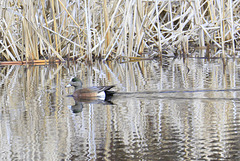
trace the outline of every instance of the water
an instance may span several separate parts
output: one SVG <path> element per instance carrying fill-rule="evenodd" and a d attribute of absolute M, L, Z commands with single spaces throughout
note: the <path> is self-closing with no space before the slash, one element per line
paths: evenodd
<path fill-rule="evenodd" d="M 228 60 L 225 67 L 221 60 L 188 59 L 184 60 L 167 58 L 161 63 L 157 61 L 149 61 L 122 63 L 94 63 L 92 67 L 83 63 L 71 64 L 68 68 L 67 64 L 51 66 L 1 66 L 0 87 L 1 106 L 0 110 L 0 160 L 240 160 L 240 144 L 240 66 L 238 60 Z M 83 82 L 84 86 L 103 85 L 117 85 L 114 89 L 117 93 L 112 99 L 107 102 L 96 100 L 84 100 L 84 102 L 75 102 L 72 97 L 67 97 L 73 93 L 73 88 L 65 88 L 72 76 L 78 76 Z"/>

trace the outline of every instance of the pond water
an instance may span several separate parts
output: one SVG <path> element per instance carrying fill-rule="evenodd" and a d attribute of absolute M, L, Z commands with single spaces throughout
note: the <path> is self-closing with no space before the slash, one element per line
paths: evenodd
<path fill-rule="evenodd" d="M 240 160 L 240 65 L 239 60 L 227 60 L 225 67 L 221 59 L 206 60 L 202 59 L 179 59 L 167 58 L 162 61 L 146 61 L 122 63 L 110 62 L 95 62 L 92 66 L 82 63 L 76 63 L 47 66 L 1 66 L 0 86 L 0 93 L 0 160 Z M 118 92 L 109 101 L 91 100 L 86 100 L 82 102 L 76 102 L 69 95 L 73 94 L 74 88 L 65 88 L 72 76 L 76 76 L 82 80 L 84 86 L 111 85 L 117 85 L 112 89 Z"/>

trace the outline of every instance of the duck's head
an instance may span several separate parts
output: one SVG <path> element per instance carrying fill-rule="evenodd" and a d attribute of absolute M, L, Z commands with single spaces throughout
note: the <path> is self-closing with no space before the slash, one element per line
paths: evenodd
<path fill-rule="evenodd" d="M 76 77 L 72 77 L 74 78 L 71 78 L 70 82 L 67 86 L 66 84 L 66 87 L 74 86 L 77 90 L 77 88 L 82 88 L 82 83 L 80 79 Z"/>

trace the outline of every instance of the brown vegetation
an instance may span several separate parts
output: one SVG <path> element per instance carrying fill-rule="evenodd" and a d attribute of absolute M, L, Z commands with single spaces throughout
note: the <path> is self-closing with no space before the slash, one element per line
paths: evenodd
<path fill-rule="evenodd" d="M 91 61 L 97 58 L 107 59 L 111 59 L 131 57 L 150 57 L 154 55 L 160 56 L 163 51 L 167 54 L 174 54 L 177 50 L 184 54 L 191 54 L 188 50 L 190 45 L 195 45 L 200 47 L 204 47 L 211 44 L 222 50 L 221 56 L 225 57 L 224 50 L 228 44 L 234 55 L 236 46 L 239 46 L 240 28 L 240 1 L 225 0 L 215 1 L 208 0 L 192 1 L 174 1 L 112 0 L 107 1 L 91 0 L 80 0 L 76 1 L 62 0 L 52 0 L 48 1 L 40 0 L 23 0 L 15 1 L 7 0 L 1 1 L 0 15 L 1 19 L 0 26 L 0 47 L 1 55 L 0 59 L 6 61 L 19 61 L 48 60 L 57 58 L 62 61 L 66 58 L 71 58 Z M 156 51 L 142 54 L 147 51 Z"/>

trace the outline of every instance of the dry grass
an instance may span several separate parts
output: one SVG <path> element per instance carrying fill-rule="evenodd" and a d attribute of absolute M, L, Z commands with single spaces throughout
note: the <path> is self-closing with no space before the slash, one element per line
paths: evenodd
<path fill-rule="evenodd" d="M 224 52 L 226 48 L 231 49 L 231 53 L 235 55 L 235 48 L 240 45 L 240 0 L 224 0 L 177 1 L 125 0 L 103 0 L 105 1 L 93 0 L 90 1 L 84 0 L 71 1 L 67 0 L 52 0 L 48 1 L 40 0 L 21 0 L 17 1 L 7 0 L 1 0 L 0 17 L 1 17 L 0 28 L 0 42 L 1 60 L 12 61 L 29 61 L 42 59 L 49 60 L 69 58 L 92 61 L 97 58 L 110 59 L 134 57 L 150 57 L 157 54 L 160 58 L 163 51 L 168 54 L 172 54 L 176 52 L 196 56 L 188 51 L 189 45 L 193 44 L 202 47 L 212 44 L 221 49 L 220 56 L 225 57 L 227 53 Z M 158 51 L 147 54 L 142 54 L 148 51 L 153 51 L 153 49 Z"/>

